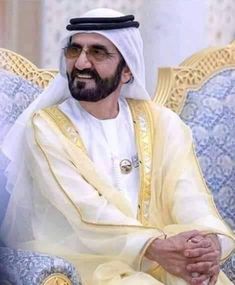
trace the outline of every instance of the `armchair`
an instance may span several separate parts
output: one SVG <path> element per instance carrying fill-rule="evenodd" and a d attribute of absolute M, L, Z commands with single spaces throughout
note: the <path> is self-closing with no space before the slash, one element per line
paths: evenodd
<path fill-rule="evenodd" d="M 220 214 L 233 230 L 235 230 L 235 41 L 228 46 L 221 48 L 211 48 L 202 51 L 185 60 L 179 67 L 171 68 L 160 68 L 158 76 L 158 83 L 154 101 L 164 105 L 175 111 L 192 130 L 197 157 L 199 161 L 205 181 L 208 187 L 212 192 L 216 206 Z M 232 255 L 230 259 L 223 264 L 222 268 L 231 280 L 235 283 L 235 255 Z"/>
<path fill-rule="evenodd" d="M 16 119 L 21 113 L 37 96 L 48 84 L 57 72 L 53 71 L 40 70 L 30 62 L 21 56 L 13 52 L 4 49 L 0 49 L 0 145 L 4 137 L 9 129 Z M 1 244 L 0 251 L 0 284 L 35 285 L 48 285 L 52 284 L 65 285 L 80 285 L 80 279 L 73 265 L 62 258 L 56 257 L 34 252 L 10 249 Z M 0 151 L 0 224 L 7 206 L 9 195 L 5 189 L 6 180 L 3 173 L 8 163 L 7 159 Z"/>

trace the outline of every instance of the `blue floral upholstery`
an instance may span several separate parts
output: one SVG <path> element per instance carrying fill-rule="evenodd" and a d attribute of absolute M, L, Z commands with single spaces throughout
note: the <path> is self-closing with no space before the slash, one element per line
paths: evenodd
<path fill-rule="evenodd" d="M 3 139 L 13 123 L 16 119 L 22 112 L 36 97 L 42 90 L 38 87 L 30 82 L 20 77 L 8 72 L 4 70 L 0 70 L 0 144 L 2 143 Z M 9 197 L 8 193 L 4 190 L 6 181 L 4 174 L 4 171 L 7 165 L 7 159 L 0 153 L 0 202 L 1 200 L 0 209 L 0 224 L 2 220 L 5 212 Z"/>
<path fill-rule="evenodd" d="M 12 284 L 21 285 L 36 285 L 41 284 L 42 280 L 52 273 L 63 273 L 71 280 L 73 285 L 79 285 L 81 284 L 75 269 L 70 263 L 63 259 L 58 257 L 52 257 L 45 255 L 28 251 L 15 250 L 4 247 L 0 248 L 0 284 L 10 284 L 2 282 L 8 280 Z M 4 70 L 0 70 L 0 144 L 1 144 L 6 134 L 12 125 L 25 108 L 33 101 L 42 90 L 37 86 L 22 78 Z M 9 198 L 9 194 L 5 190 L 6 179 L 4 175 L 4 171 L 8 163 L 6 157 L 0 152 L 0 225 L 4 216 Z"/>
<path fill-rule="evenodd" d="M 0 70 L 0 92 L 1 96 L 0 105 L 0 120 L 1 132 L 3 127 L 5 130 L 5 124 L 12 124 L 16 119 L 22 112 L 37 96 L 42 90 L 42 89 L 30 82 L 18 76 L 4 70 Z"/>
<path fill-rule="evenodd" d="M 235 228 L 235 193 L 234 189 L 235 185 L 235 70 L 226 70 L 214 76 L 209 80 L 198 90 L 188 92 L 186 102 L 181 114 L 181 118 L 191 127 L 194 137 L 197 156 L 199 161 L 206 181 L 209 188 L 213 192 L 214 200 L 221 215 L 234 230 Z"/>
<path fill-rule="evenodd" d="M 186 101 L 181 114 L 181 118 L 191 127 L 193 134 L 197 156 L 205 179 L 209 189 L 212 191 L 215 202 L 220 213 L 223 218 L 230 226 L 235 231 L 235 69 L 229 69 L 218 73 L 208 80 L 199 90 L 193 91 L 189 91 L 187 95 Z M 223 269 L 230 278 L 235 282 L 235 255 L 231 259 L 224 264 Z"/>
<path fill-rule="evenodd" d="M 233 256 L 228 259 L 222 266 L 222 270 L 224 271 L 231 281 L 233 281 L 233 284 L 235 284 L 235 256 L 233 253 Z"/>
<path fill-rule="evenodd" d="M 61 273 L 67 276 L 71 281 L 72 285 L 81 285 L 81 281 L 79 279 L 75 269 L 70 263 L 61 258 L 57 257 L 53 257 L 46 255 L 30 252 L 29 251 L 15 250 L 7 248 L 0 248 L 0 285 L 3 280 L 7 280 L 13 284 L 21 285 L 37 285 L 42 284 L 42 281 L 51 274 L 56 273 Z"/>

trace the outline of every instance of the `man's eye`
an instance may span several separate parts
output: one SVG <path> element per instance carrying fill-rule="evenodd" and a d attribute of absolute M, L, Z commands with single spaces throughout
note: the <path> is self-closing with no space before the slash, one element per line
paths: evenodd
<path fill-rule="evenodd" d="M 75 47 L 71 47 L 69 48 L 71 53 L 80 53 L 81 52 L 81 48 Z"/>
<path fill-rule="evenodd" d="M 106 54 L 105 51 L 104 51 L 100 49 L 93 49 L 92 52 L 93 54 L 100 55 L 105 55 Z"/>
<path fill-rule="evenodd" d="M 67 47 L 67 49 L 65 49 L 65 53 L 66 52 L 68 56 L 76 56 L 80 54 L 81 53 L 81 49 L 80 48 L 71 46 L 72 47 Z"/>

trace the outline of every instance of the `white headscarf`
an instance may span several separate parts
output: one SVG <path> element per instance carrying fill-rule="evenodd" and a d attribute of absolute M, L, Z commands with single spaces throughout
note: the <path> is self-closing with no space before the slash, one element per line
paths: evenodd
<path fill-rule="evenodd" d="M 134 78 L 134 81 L 130 84 L 126 84 L 122 86 L 121 95 L 127 98 L 139 99 L 144 100 L 150 100 L 150 97 L 145 88 L 145 69 L 143 53 L 143 44 L 139 29 L 132 27 L 134 28 L 126 28 L 110 30 L 94 31 L 76 31 L 68 32 L 67 36 L 63 42 L 63 46 L 67 45 L 71 36 L 77 33 L 97 33 L 105 37 L 111 41 L 116 47 L 122 55 L 131 71 Z M 119 12 L 109 9 L 100 8 L 100 9 L 91 10 L 81 17 L 119 17 L 124 15 Z M 64 76 L 66 76 L 65 59 L 63 53 L 61 55 L 60 73 Z"/>
<path fill-rule="evenodd" d="M 20 166 L 21 167 L 24 160 L 24 135 L 27 123 L 35 111 L 44 108 L 61 103 L 70 96 L 70 92 L 68 88 L 68 84 L 66 75 L 65 60 L 63 53 L 61 51 L 60 66 L 60 72 L 50 84 L 47 89 L 40 94 L 35 101 L 31 103 L 28 107 L 19 117 L 8 133 L 3 143 L 1 148 L 3 152 L 8 158 L 10 162 L 6 172 L 8 177 L 7 191 L 11 192 L 14 182 L 16 180 Z M 71 36 L 78 33 L 97 33 L 102 35 L 111 41 L 117 48 L 125 60 L 134 78 L 134 82 L 123 85 L 121 91 L 121 96 L 142 100 L 150 100 L 150 97 L 145 88 L 145 71 L 143 53 L 143 45 L 140 33 L 137 28 L 132 27 L 130 28 L 116 29 L 112 30 L 92 31 L 73 31 L 67 32 L 67 35 L 63 41 L 63 47 L 67 44 Z M 101 8 L 92 10 L 81 16 L 84 17 L 119 17 L 124 15 L 112 9 Z"/>

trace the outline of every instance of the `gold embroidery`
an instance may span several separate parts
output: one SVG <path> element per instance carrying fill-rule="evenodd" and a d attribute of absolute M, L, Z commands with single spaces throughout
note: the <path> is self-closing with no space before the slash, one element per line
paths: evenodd
<path fill-rule="evenodd" d="M 152 159 L 152 152 L 153 124 L 151 111 L 149 107 L 149 103 L 144 101 L 136 100 L 128 100 L 129 106 L 131 111 L 134 124 L 137 146 L 140 165 L 140 188 L 138 208 L 138 212 L 137 216 L 143 225 L 148 225 L 148 212 L 150 200 L 151 192 L 151 181 Z"/>
<path fill-rule="evenodd" d="M 76 129 L 72 124 L 69 118 L 56 106 L 51 106 L 53 107 L 46 108 L 42 110 L 49 115 L 54 121 L 63 134 L 81 149 L 85 152 L 86 152 L 86 149 L 82 141 L 78 131 Z"/>
<path fill-rule="evenodd" d="M 151 111 L 149 107 L 149 103 L 144 101 L 138 100 L 127 100 L 132 114 L 137 144 L 138 153 L 140 165 L 140 188 L 138 208 L 137 217 L 140 222 L 145 226 L 149 226 L 148 221 L 148 212 L 150 200 L 151 192 L 151 181 L 152 159 L 152 149 L 153 127 L 152 116 Z M 70 120 L 57 106 L 53 106 L 42 110 L 47 113 L 53 120 L 64 135 L 74 143 L 81 149 L 86 152 L 85 147 L 78 132 L 73 125 Z"/>
<path fill-rule="evenodd" d="M 40 143 L 37 137 L 37 133 L 35 127 L 34 120 L 37 115 L 38 114 L 34 114 L 32 121 L 33 128 L 35 141 L 38 147 L 41 151 L 48 165 L 49 169 L 59 188 L 64 194 L 65 196 L 71 204 L 78 214 L 82 222 L 86 224 L 87 226 L 91 226 L 110 227 L 114 227 L 113 230 L 120 228 L 127 232 L 128 232 L 129 229 L 130 231 L 134 228 L 142 230 L 149 229 L 155 229 L 159 231 L 159 236 L 163 236 L 161 235 L 165 233 L 163 231 L 159 229 L 152 226 L 135 225 L 117 224 L 108 224 L 91 222 L 84 219 L 77 204 L 75 203 L 63 187 L 59 181 L 55 173 L 48 157 L 46 153 Z"/>

